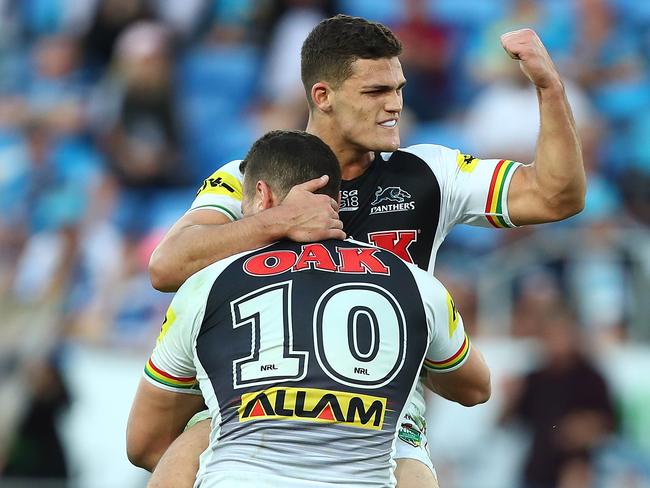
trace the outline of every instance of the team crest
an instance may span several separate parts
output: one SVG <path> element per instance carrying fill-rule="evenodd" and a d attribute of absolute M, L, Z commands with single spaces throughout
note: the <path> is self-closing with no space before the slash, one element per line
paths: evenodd
<path fill-rule="evenodd" d="M 382 189 L 380 186 L 375 193 L 375 198 L 371 205 L 377 205 L 383 202 L 387 202 L 400 203 L 404 202 L 406 198 L 411 198 L 410 194 L 401 188 L 396 186 L 389 187 Z"/>
<path fill-rule="evenodd" d="M 378 187 L 375 193 L 375 197 L 371 204 L 370 214 L 376 214 L 415 210 L 415 202 L 411 201 L 412 197 L 410 193 L 398 186 L 391 186 L 386 188 Z"/>

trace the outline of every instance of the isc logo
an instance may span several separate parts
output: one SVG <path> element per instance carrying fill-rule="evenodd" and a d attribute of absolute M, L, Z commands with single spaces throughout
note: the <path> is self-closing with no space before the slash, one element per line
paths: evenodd
<path fill-rule="evenodd" d="M 238 410 L 240 422 L 255 420 L 298 420 L 325 423 L 336 423 L 346 426 L 366 429 L 381 430 L 383 425 L 386 406 L 386 398 L 336 391 L 306 388 L 271 388 L 262 391 L 243 394 L 241 398 L 242 402 Z"/>

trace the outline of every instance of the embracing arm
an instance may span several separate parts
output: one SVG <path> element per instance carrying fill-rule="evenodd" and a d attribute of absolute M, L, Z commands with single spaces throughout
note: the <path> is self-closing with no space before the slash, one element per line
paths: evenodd
<path fill-rule="evenodd" d="M 519 225 L 543 223 L 565 219 L 580 212 L 584 207 L 586 188 L 586 179 L 583 163 L 581 146 L 570 106 L 568 102 L 562 81 L 548 53 L 535 32 L 529 29 L 523 29 L 502 35 L 501 41 L 504 48 L 511 57 L 519 61 L 521 69 L 536 87 L 540 111 L 540 131 L 537 142 L 535 161 L 532 165 L 520 167 L 513 175 L 508 194 L 508 207 L 510 218 L 514 224 Z"/>
<path fill-rule="evenodd" d="M 130 413 L 127 426 L 127 456 L 131 463 L 152 472 L 161 457 L 169 446 L 182 432 L 190 418 L 204 407 L 203 396 L 166 391 L 151 384 L 146 380 L 141 379 Z"/>
<path fill-rule="evenodd" d="M 465 406 L 474 406 L 488 401 L 491 395 L 490 371 L 480 351 L 472 346 L 467 360 L 461 367 L 454 371 L 446 373 L 434 373 L 425 369 L 426 374 L 422 381 L 430 390 L 447 399 L 461 404 Z"/>
<path fill-rule="evenodd" d="M 232 222 L 225 214 L 212 210 L 195 210 L 186 214 L 177 221 L 154 251 L 149 264 L 150 277 L 153 287 L 161 291 L 176 291 L 189 276 L 218 260 L 245 251 L 264 246 L 282 238 L 303 242 L 335 238 L 344 240 L 345 234 L 342 230 L 342 223 L 338 217 L 338 204 L 328 196 L 312 193 L 327 183 L 327 176 L 295 186 L 278 206 L 263 211 L 253 216 Z"/>

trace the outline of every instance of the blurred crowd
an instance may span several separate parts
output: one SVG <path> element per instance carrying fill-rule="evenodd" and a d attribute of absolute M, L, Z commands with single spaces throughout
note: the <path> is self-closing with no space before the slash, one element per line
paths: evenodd
<path fill-rule="evenodd" d="M 0 472 L 24 476 L 66 477 L 65 463 L 47 454 L 61 449 L 35 440 L 45 434 L 56 444 L 55 415 L 71 401 L 58 367 L 71 340 L 124 350 L 149 350 L 171 297 L 151 289 L 147 273 L 148 257 L 163 234 L 189 206 L 201 181 L 226 162 L 242 157 L 255 138 L 272 128 L 305 128 L 308 113 L 299 74 L 299 50 L 305 36 L 320 19 L 340 12 L 380 21 L 390 26 L 405 45 L 401 59 L 406 80 L 401 143 L 439 143 L 479 157 L 534 161 L 539 120 L 536 92 L 500 46 L 499 34 L 529 26 L 537 31 L 561 72 L 582 140 L 589 187 L 586 208 L 579 216 L 558 224 L 506 231 L 460 227 L 451 233 L 438 258 L 440 277 L 454 294 L 474 337 L 532 338 L 562 357 L 571 356 L 549 340 L 549 329 L 581 346 L 580 360 L 549 362 L 567 366 L 509 382 L 504 419 L 519 416 L 535 428 L 551 417 L 579 438 L 567 472 L 552 475 L 587 480 L 583 464 L 587 450 L 617 429 L 611 392 L 590 358 L 613 346 L 650 343 L 650 306 L 647 302 L 650 265 L 650 2 L 630 0 L 131 0 L 0 0 L 0 304 L 4 320 L 19 325 L 0 327 L 0 368 L 5 376 L 22 375 L 26 405 L 14 419 L 11 433 L 0 432 Z M 537 411 L 534 395 L 547 395 L 554 386 L 581 397 L 561 412 Z M 563 387 L 547 379 L 555 374 L 592 378 L 594 395 L 582 398 L 569 377 Z M 532 486 L 554 486 L 533 477 L 535 472 L 549 472 L 533 454 L 525 470 Z M 541 435 L 539 451 L 553 450 L 553 441 Z M 32 327 L 39 347 L 23 345 Z M 577 413 L 587 410 L 587 420 L 571 423 Z M 38 456 L 51 461 L 32 471 Z"/>

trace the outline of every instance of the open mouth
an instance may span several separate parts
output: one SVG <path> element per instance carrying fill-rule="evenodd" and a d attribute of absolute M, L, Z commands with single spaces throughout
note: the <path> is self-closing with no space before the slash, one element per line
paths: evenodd
<path fill-rule="evenodd" d="M 380 126 L 388 128 L 392 128 L 396 126 L 397 124 L 397 119 L 393 119 L 379 123 Z"/>

